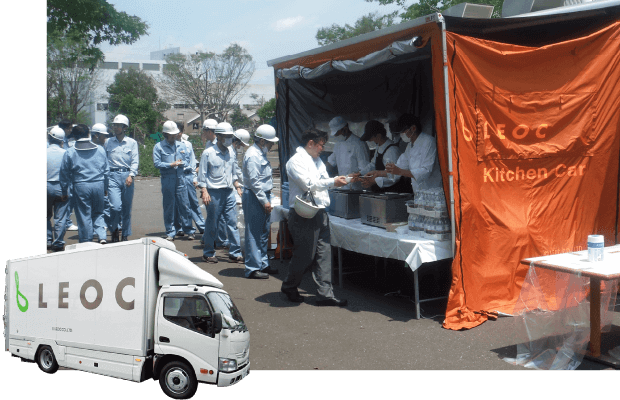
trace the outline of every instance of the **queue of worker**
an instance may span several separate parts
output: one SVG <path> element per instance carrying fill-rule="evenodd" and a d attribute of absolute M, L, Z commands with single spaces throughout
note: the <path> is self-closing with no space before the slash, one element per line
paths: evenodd
<path fill-rule="evenodd" d="M 235 131 L 229 123 L 208 119 L 203 124 L 201 138 L 205 148 L 198 165 L 192 145 L 182 131 L 183 125 L 167 120 L 163 126 L 164 139 L 153 147 L 153 164 L 160 170 L 165 239 L 172 241 L 179 237 L 194 240 L 196 231 L 202 234 L 203 261 L 208 264 L 219 263 L 214 250 L 228 248 L 229 262 L 244 264 L 246 279 L 267 279 L 280 271 L 270 266 L 267 253 L 273 185 L 271 164 L 266 155 L 278 141 L 275 129 L 269 125 L 259 125 L 254 134 L 254 143 L 250 147 L 250 133 L 242 129 Z M 388 139 L 384 124 L 375 120 L 367 121 L 361 139 L 353 134 L 345 118 L 337 117 L 329 122 L 331 138 L 337 143 L 325 166 L 320 157 L 329 134 L 313 128 L 302 133 L 300 146 L 286 164 L 290 196 L 288 225 L 293 241 L 293 255 L 281 289 L 290 302 L 304 302 L 297 289 L 305 272 L 310 269 L 317 287 L 319 305 L 346 306 L 348 301 L 335 298 L 331 282 L 331 252 L 328 208 L 330 201 L 327 190 L 336 187 L 347 189 L 365 188 L 377 192 L 387 191 L 408 192 L 442 186 L 435 139 L 421 131 L 420 121 L 413 114 L 405 114 L 389 126 L 397 142 Z M 62 121 L 48 132 L 48 186 L 47 205 L 48 247 L 55 251 L 62 250 L 72 206 L 75 211 L 80 242 L 92 241 L 95 235 L 101 244 L 106 244 L 106 229 L 111 232 L 112 242 L 128 240 L 131 233 L 131 208 L 139 159 L 137 142 L 125 135 L 130 122 L 124 115 L 116 115 L 111 133 L 103 124 L 96 124 L 90 129 L 85 125 Z M 245 220 L 245 247 L 242 253 L 237 225 L 236 196 L 240 196 Z M 314 211 L 311 216 L 295 209 L 304 194 L 312 194 Z M 237 151 L 247 146 L 241 168 L 237 162 Z M 377 147 L 371 160 L 366 142 L 373 142 Z M 330 179 L 326 167 L 336 167 L 339 175 Z M 207 212 L 204 219 L 198 202 L 197 189 Z"/>

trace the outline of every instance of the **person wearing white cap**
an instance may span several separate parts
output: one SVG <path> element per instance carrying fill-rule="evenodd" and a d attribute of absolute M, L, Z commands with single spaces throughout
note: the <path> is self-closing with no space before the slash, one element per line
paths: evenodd
<path fill-rule="evenodd" d="M 63 157 L 66 151 L 63 147 L 65 134 L 64 130 L 58 126 L 54 126 L 48 134 L 47 163 L 47 247 L 54 251 L 60 251 L 64 249 L 65 242 L 64 237 L 66 231 L 68 204 L 68 196 L 63 197 L 60 182 L 60 170 Z M 51 221 L 53 215 L 53 227 Z"/>
<path fill-rule="evenodd" d="M 134 177 L 138 174 L 139 158 L 139 151 L 137 141 L 125 135 L 129 126 L 129 121 L 126 116 L 119 114 L 113 119 L 113 136 L 106 141 L 104 146 L 106 151 L 110 167 L 110 190 L 109 194 L 110 210 L 109 226 L 111 233 L 111 242 L 126 241 L 131 234 L 131 212 L 134 193 Z M 122 222 L 122 240 L 119 236 L 118 224 Z"/>
<path fill-rule="evenodd" d="M 174 225 L 176 204 L 185 205 L 178 208 L 178 216 L 182 227 L 185 231 L 190 232 L 192 228 L 187 206 L 188 202 L 184 176 L 184 163 L 183 159 L 184 155 L 187 151 L 185 145 L 181 142 L 177 142 L 176 138 L 180 131 L 174 121 L 166 121 L 163 126 L 163 134 L 166 139 L 154 145 L 153 152 L 153 158 L 154 166 L 160 170 L 164 222 L 166 233 L 165 239 L 173 242 L 176 235 L 176 230 Z"/>
<path fill-rule="evenodd" d="M 179 203 L 175 212 L 175 227 L 177 231 L 177 236 L 182 236 L 187 233 L 189 241 L 195 239 L 194 232 L 196 231 L 191 223 L 192 219 L 201 235 L 203 232 L 205 221 L 201 211 L 196 192 L 197 184 L 198 186 L 196 168 L 197 162 L 191 142 L 188 140 L 189 136 L 183 133 L 184 129 L 184 123 L 180 121 L 176 123 L 180 132 L 175 139 L 184 144 L 186 148 L 186 152 L 182 153 L 184 164 L 184 179 L 188 194 L 188 203 L 184 205 Z M 188 214 L 190 219 L 189 224 L 192 228 L 189 232 L 184 232 L 181 226 L 178 209 L 178 207 L 186 206 L 188 209 Z"/>
<path fill-rule="evenodd" d="M 242 197 L 242 206 L 245 219 L 245 277 L 252 279 L 267 279 L 270 274 L 277 274 L 278 270 L 270 266 L 267 253 L 268 247 L 268 238 L 270 230 L 271 196 L 273 184 L 271 164 L 266 155 L 278 140 L 275 129 L 267 124 L 259 126 L 256 130 L 254 144 L 245 152 L 242 170 L 244 177 L 243 181 L 244 189 Z"/>
<path fill-rule="evenodd" d="M 94 232 L 105 243 L 106 234 L 103 221 L 104 195 L 108 191 L 109 181 L 109 165 L 104 149 L 91 142 L 89 138 L 89 129 L 86 125 L 80 124 L 72 128 L 72 135 L 76 140 L 75 144 L 65 152 L 60 169 L 60 182 L 63 196 L 67 194 L 69 184 L 73 185 L 75 200 L 75 207 L 79 238 L 79 243 L 92 241 Z"/>
<path fill-rule="evenodd" d="M 367 165 L 370 160 L 368 146 L 355 135 L 351 131 L 346 120 L 342 116 L 337 116 L 329 122 L 332 138 L 336 143 L 334 147 L 333 152 L 328 158 L 328 165 L 337 167 L 338 174 L 345 176 L 359 172 L 361 168 Z M 351 189 L 362 190 L 361 183 L 357 182 L 344 186 L 343 189 Z"/>
<path fill-rule="evenodd" d="M 215 133 L 215 129 L 218 124 L 216 120 L 212 119 L 208 119 L 203 122 L 203 125 L 201 135 L 201 140 L 205 149 L 205 150 L 210 147 L 214 145 L 216 138 Z"/>
<path fill-rule="evenodd" d="M 331 281 L 332 273 L 329 217 L 325 209 L 330 203 L 328 189 L 335 187 L 342 187 L 348 182 L 344 176 L 329 178 L 325 165 L 319 157 L 327 140 L 326 133 L 313 129 L 309 129 L 302 134 L 301 140 L 302 146 L 298 147 L 295 154 L 290 158 L 286 165 L 290 192 L 288 226 L 293 239 L 293 254 L 288 267 L 288 273 L 281 286 L 281 290 L 291 302 L 303 302 L 304 298 L 299 294 L 298 289 L 304 274 L 308 269 L 312 270 L 313 279 L 317 285 L 318 298 L 317 305 L 326 306 L 346 306 L 348 301 L 335 298 Z M 314 216 L 305 214 L 302 209 L 297 210 L 296 199 L 309 191 L 312 195 L 316 204 Z"/>
<path fill-rule="evenodd" d="M 201 157 L 198 181 L 201 188 L 201 197 L 207 209 L 207 214 L 204 232 L 204 238 L 203 261 L 210 263 L 217 263 L 214 246 L 216 231 L 216 222 L 219 215 L 224 215 L 230 245 L 229 254 L 229 259 L 238 263 L 244 262 L 241 252 L 239 233 L 237 229 L 236 203 L 233 188 L 241 195 L 241 186 L 237 180 L 241 172 L 235 159 L 232 147 L 233 130 L 230 124 L 222 121 L 216 128 L 217 141 L 216 145 L 206 149 Z"/>
<path fill-rule="evenodd" d="M 93 125 L 91 129 L 91 138 L 92 142 L 105 149 L 105 142 L 109 137 L 106 125 L 99 123 Z M 105 232 L 110 222 L 110 206 L 109 197 L 106 192 L 104 195 L 104 226 L 101 226 Z M 107 243 L 104 236 L 103 238 L 99 238 L 100 243 L 104 244 Z M 99 227 L 95 226 L 96 231 Z M 110 231 L 114 231 L 111 228 Z"/>

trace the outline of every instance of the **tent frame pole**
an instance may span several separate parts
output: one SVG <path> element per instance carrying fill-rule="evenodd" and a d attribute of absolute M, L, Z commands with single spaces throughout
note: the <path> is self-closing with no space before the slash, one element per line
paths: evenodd
<path fill-rule="evenodd" d="M 451 120 L 450 111 L 449 92 L 448 63 L 446 29 L 445 19 L 440 14 L 438 16 L 441 23 L 442 37 L 443 68 L 444 82 L 444 92 L 446 116 L 446 129 L 448 153 L 448 167 L 450 199 L 451 221 L 452 254 L 454 258 L 456 249 L 455 244 L 456 235 L 455 228 L 455 211 L 454 188 L 452 156 L 451 129 Z"/>

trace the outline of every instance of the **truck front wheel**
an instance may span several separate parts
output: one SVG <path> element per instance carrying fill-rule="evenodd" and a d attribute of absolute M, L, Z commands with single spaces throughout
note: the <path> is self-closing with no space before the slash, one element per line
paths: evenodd
<path fill-rule="evenodd" d="M 49 346 L 42 346 L 39 350 L 36 359 L 38 365 L 40 369 L 44 372 L 51 374 L 55 373 L 59 367 L 52 350 Z"/>
<path fill-rule="evenodd" d="M 164 366 L 160 374 L 159 380 L 162 390 L 170 397 L 176 399 L 189 399 L 196 393 L 198 382 L 192 369 L 186 363 L 179 361 L 172 361 Z"/>

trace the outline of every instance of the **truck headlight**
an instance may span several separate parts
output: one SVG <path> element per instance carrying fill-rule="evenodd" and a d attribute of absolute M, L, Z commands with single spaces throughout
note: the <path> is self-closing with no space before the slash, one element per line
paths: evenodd
<path fill-rule="evenodd" d="M 219 358 L 219 370 L 222 372 L 231 372 L 236 370 L 237 368 L 237 364 L 236 360 L 224 358 Z"/>

